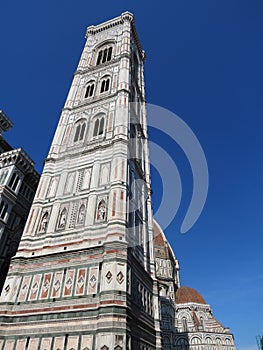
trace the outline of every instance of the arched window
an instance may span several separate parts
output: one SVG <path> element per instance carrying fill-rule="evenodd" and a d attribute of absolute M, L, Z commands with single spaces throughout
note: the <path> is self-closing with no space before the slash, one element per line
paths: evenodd
<path fill-rule="evenodd" d="M 101 84 L 100 93 L 103 93 L 109 91 L 110 83 L 110 78 L 108 77 L 106 78 L 105 78 L 101 80 Z"/>
<path fill-rule="evenodd" d="M 74 139 L 74 142 L 77 142 L 79 140 L 80 130 L 81 127 L 79 123 L 76 127 Z"/>
<path fill-rule="evenodd" d="M 93 137 L 97 137 L 101 135 L 103 135 L 104 131 L 104 125 L 105 123 L 104 116 L 102 115 L 100 116 L 95 119 L 93 133 Z"/>
<path fill-rule="evenodd" d="M 104 48 L 100 50 L 99 51 L 97 56 L 97 60 L 96 65 L 100 65 L 100 64 L 110 61 L 112 58 L 112 52 L 113 50 L 111 46 L 109 47 Z"/>
<path fill-rule="evenodd" d="M 86 87 L 85 98 L 92 97 L 94 93 L 95 86 L 95 82 L 91 81 L 93 82 L 89 82 Z"/>
<path fill-rule="evenodd" d="M 189 344 L 187 339 L 183 338 L 178 338 L 176 341 L 176 346 L 178 350 L 180 349 L 181 350 L 185 350 L 189 349 Z"/>
<path fill-rule="evenodd" d="M 84 135 L 85 133 L 86 125 L 84 122 L 81 127 L 80 135 L 79 140 L 83 140 Z"/>
<path fill-rule="evenodd" d="M 86 127 L 86 122 L 84 121 L 80 121 L 76 124 L 75 128 L 74 143 L 77 142 L 82 141 L 84 138 Z"/>

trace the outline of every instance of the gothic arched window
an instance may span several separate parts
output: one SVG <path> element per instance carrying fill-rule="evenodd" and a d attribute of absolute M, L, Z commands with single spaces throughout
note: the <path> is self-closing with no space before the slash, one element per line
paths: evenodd
<path fill-rule="evenodd" d="M 110 78 L 108 77 L 106 77 L 102 79 L 101 82 L 100 89 L 100 93 L 103 93 L 109 91 L 110 83 Z"/>
<path fill-rule="evenodd" d="M 112 46 L 108 46 L 110 47 L 106 47 L 98 51 L 97 60 L 96 65 L 99 65 L 103 63 L 108 62 L 112 59 L 112 53 L 113 49 Z"/>
<path fill-rule="evenodd" d="M 96 82 L 92 81 L 87 84 L 85 94 L 85 98 L 92 97 L 94 93 L 95 85 L 95 83 Z"/>
<path fill-rule="evenodd" d="M 84 121 L 78 121 L 75 127 L 74 143 L 77 142 L 82 141 L 84 138 L 86 127 L 86 122 Z"/>
<path fill-rule="evenodd" d="M 105 125 L 104 115 L 102 115 L 100 116 L 95 119 L 93 133 L 93 137 L 97 137 L 101 135 L 103 135 L 104 131 L 104 123 Z"/>

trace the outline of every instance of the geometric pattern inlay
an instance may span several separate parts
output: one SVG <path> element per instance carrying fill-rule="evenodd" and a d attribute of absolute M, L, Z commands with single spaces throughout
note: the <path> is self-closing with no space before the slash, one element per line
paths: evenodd
<path fill-rule="evenodd" d="M 90 284 L 93 288 L 94 287 L 97 281 L 96 277 L 94 276 L 96 275 L 92 275 L 92 277 L 90 279 Z"/>
<path fill-rule="evenodd" d="M 55 290 L 57 291 L 60 287 L 60 282 L 58 279 L 54 285 Z"/>
<path fill-rule="evenodd" d="M 120 271 L 117 275 L 117 281 L 121 284 L 124 280 L 124 276 L 122 272 Z"/>
<path fill-rule="evenodd" d="M 110 283 L 112 279 L 112 274 L 109 270 L 106 275 L 106 279 L 108 283 Z"/>

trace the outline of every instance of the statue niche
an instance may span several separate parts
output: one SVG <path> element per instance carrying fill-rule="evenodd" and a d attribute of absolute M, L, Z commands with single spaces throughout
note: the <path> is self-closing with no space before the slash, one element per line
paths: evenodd
<path fill-rule="evenodd" d="M 106 204 L 104 200 L 101 200 L 98 205 L 96 218 L 97 218 L 98 221 L 105 221 L 106 217 Z"/>
<path fill-rule="evenodd" d="M 49 218 L 49 213 L 46 211 L 42 217 L 40 224 L 40 232 L 46 232 L 47 227 Z"/>
<path fill-rule="evenodd" d="M 58 223 L 58 229 L 64 229 L 66 225 L 66 222 L 67 212 L 66 208 L 62 208 L 64 209 L 60 212 Z"/>

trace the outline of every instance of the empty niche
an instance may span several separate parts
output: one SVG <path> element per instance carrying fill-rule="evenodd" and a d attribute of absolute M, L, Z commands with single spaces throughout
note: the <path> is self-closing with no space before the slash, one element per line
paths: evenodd
<path fill-rule="evenodd" d="M 64 191 L 65 194 L 69 194 L 73 192 L 73 188 L 75 177 L 75 173 L 73 172 L 68 174 L 65 186 Z"/>
<path fill-rule="evenodd" d="M 88 168 L 84 170 L 83 178 L 82 187 L 83 191 L 85 189 L 88 189 L 90 187 L 91 173 L 91 168 Z"/>
<path fill-rule="evenodd" d="M 105 185 L 109 183 L 110 167 L 110 163 L 105 163 L 107 164 L 102 164 L 101 167 L 100 176 L 99 185 Z"/>
<path fill-rule="evenodd" d="M 55 196 L 58 183 L 59 178 L 57 177 L 53 177 L 50 182 L 49 189 L 48 188 L 47 198 L 53 197 Z"/>

